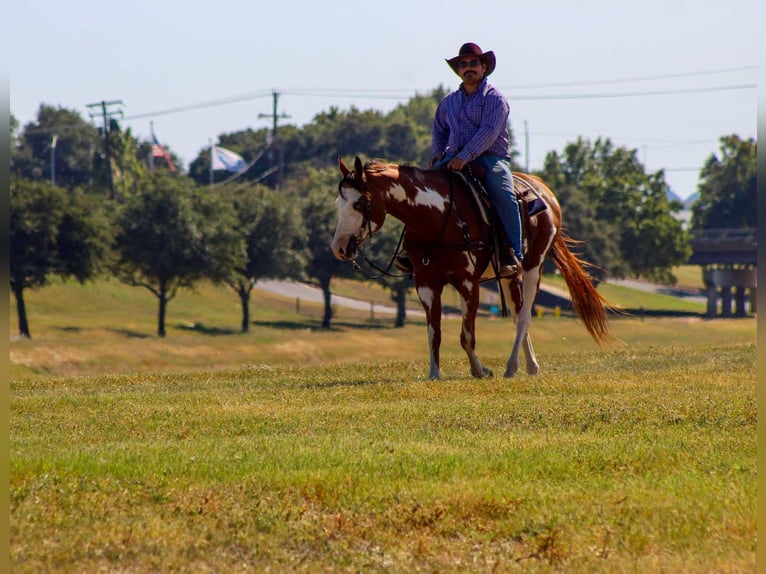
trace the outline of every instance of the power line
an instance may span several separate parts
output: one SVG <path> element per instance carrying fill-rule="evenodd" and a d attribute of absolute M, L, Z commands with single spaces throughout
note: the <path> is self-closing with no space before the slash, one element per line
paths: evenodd
<path fill-rule="evenodd" d="M 506 96 L 507 100 L 520 101 L 572 100 L 585 99 L 622 98 L 650 96 L 675 95 L 753 89 L 757 88 L 757 84 L 753 83 L 706 87 L 644 91 L 582 94 L 551 94 L 517 95 Z M 311 97 L 326 96 L 330 95 L 358 99 L 393 100 L 401 100 L 413 97 L 413 93 L 409 91 L 396 93 L 379 91 L 312 89 L 302 90 L 284 90 L 279 93 L 285 95 Z M 141 119 L 218 106 L 270 96 L 272 92 L 263 92 L 250 95 L 243 95 L 179 107 L 133 115 L 124 117 L 125 121 Z"/>
<path fill-rule="evenodd" d="M 556 87 L 571 87 L 593 85 L 605 84 L 628 83 L 642 81 L 651 81 L 696 76 L 711 75 L 749 70 L 753 70 L 757 68 L 754 64 L 745 66 L 707 70 L 692 72 L 667 74 L 618 78 L 603 80 L 580 81 L 568 82 L 561 82 L 542 84 L 519 85 L 502 88 L 515 90 L 522 89 L 534 89 Z"/>
<path fill-rule="evenodd" d="M 546 100 L 598 99 L 609 98 L 625 98 L 650 96 L 673 95 L 696 93 L 704 93 L 736 90 L 753 89 L 757 88 L 757 84 L 753 83 L 740 84 L 699 88 L 689 88 L 647 91 L 605 93 L 577 94 L 555 94 L 551 95 L 543 94 L 523 96 L 506 96 L 506 99 L 517 101 Z"/>
<path fill-rule="evenodd" d="M 151 112 L 136 114 L 122 118 L 126 121 L 158 116 L 219 106 L 271 96 L 272 92 L 263 90 L 261 91 L 208 101 Z"/>

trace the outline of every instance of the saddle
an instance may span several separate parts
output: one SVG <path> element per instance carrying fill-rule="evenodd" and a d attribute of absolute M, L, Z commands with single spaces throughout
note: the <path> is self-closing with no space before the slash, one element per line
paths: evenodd
<path fill-rule="evenodd" d="M 496 251 L 507 242 L 500 223 L 491 204 L 489 196 L 482 182 L 484 178 L 484 169 L 475 162 L 470 162 L 464 172 L 454 172 L 464 184 L 474 202 L 476 208 L 484 222 L 490 227 L 490 236 L 493 240 Z M 526 256 L 528 241 L 530 234 L 530 218 L 547 209 L 547 205 L 532 186 L 522 179 L 513 174 L 514 190 L 518 202 L 522 227 L 522 251 Z"/>

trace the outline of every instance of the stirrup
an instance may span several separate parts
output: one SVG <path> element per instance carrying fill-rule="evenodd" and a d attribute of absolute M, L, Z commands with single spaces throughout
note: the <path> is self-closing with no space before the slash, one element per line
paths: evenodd
<path fill-rule="evenodd" d="M 521 263 L 515 254 L 509 250 L 504 257 L 501 257 L 501 260 L 498 265 L 498 275 L 502 278 L 512 278 L 520 275 L 523 269 Z"/>

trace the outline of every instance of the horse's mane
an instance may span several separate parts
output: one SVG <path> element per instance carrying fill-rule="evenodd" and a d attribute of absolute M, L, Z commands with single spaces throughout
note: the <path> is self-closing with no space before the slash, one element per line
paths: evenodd
<path fill-rule="evenodd" d="M 385 171 L 389 169 L 397 169 L 400 165 L 392 163 L 386 161 L 382 159 L 374 158 L 376 159 L 371 159 L 365 163 L 363 168 L 365 172 L 372 173 L 379 173 Z"/>
<path fill-rule="evenodd" d="M 373 158 L 366 162 L 363 168 L 366 173 L 379 174 L 391 170 L 395 170 L 399 171 L 403 168 L 410 170 L 419 170 L 423 171 L 423 169 L 413 165 L 407 164 L 398 164 L 377 158 Z"/>

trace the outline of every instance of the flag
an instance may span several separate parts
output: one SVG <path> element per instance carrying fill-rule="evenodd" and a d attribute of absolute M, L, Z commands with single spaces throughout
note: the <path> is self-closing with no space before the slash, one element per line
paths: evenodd
<path fill-rule="evenodd" d="M 160 157 L 165 159 L 167 163 L 169 168 L 172 172 L 176 172 L 176 166 L 175 166 L 171 156 L 164 147 L 160 145 L 155 135 L 152 130 L 152 157 Z"/>
<path fill-rule="evenodd" d="M 212 170 L 225 170 L 231 172 L 242 173 L 246 171 L 249 167 L 243 158 L 234 152 L 214 145 L 212 148 Z"/>

